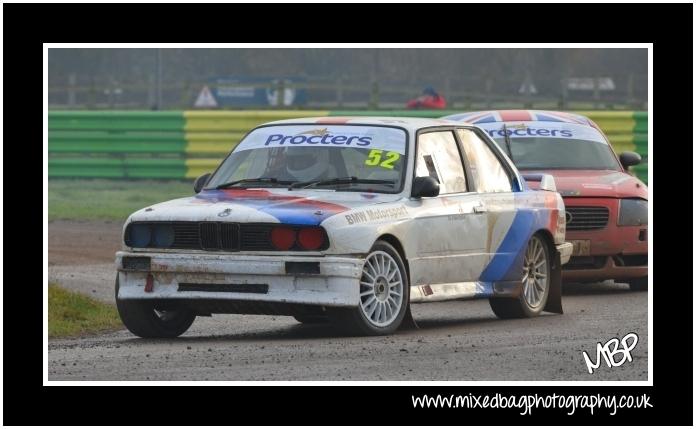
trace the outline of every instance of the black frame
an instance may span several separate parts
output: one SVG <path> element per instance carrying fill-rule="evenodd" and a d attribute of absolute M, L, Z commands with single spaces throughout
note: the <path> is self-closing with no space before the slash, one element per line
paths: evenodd
<path fill-rule="evenodd" d="M 206 413 L 157 412 L 153 413 L 109 413 L 111 424 L 192 424 L 229 424 L 231 403 L 238 409 L 251 409 L 261 404 L 273 403 L 273 413 L 236 413 L 238 424 L 328 424 L 317 409 L 330 414 L 345 411 L 345 404 L 358 397 L 368 401 L 380 400 L 384 406 L 396 410 L 389 418 L 376 415 L 373 424 L 457 425 L 465 415 L 467 423 L 481 425 L 692 425 L 692 389 L 673 389 L 670 380 L 684 380 L 690 386 L 692 347 L 680 348 L 680 360 L 669 359 L 668 345 L 680 347 L 692 335 L 692 305 L 675 307 L 673 299 L 654 299 L 653 359 L 653 384 L 646 386 L 585 385 L 403 386 L 124 386 L 42 386 L 40 380 L 42 345 L 41 289 L 37 288 L 5 287 L 5 341 L 23 353 L 5 353 L 5 389 L 13 393 L 4 397 L 5 420 L 8 424 L 87 425 L 104 420 L 103 405 L 117 403 L 127 397 L 133 403 L 148 404 L 149 410 L 164 409 L 186 397 L 188 409 L 205 409 Z M 174 20 L 189 21 L 190 27 L 166 28 L 159 5 L 143 4 L 50 4 L 38 5 L 5 3 L 7 33 L 24 35 L 5 45 L 8 58 L 28 58 L 30 67 L 6 68 L 8 81 L 21 81 L 39 73 L 35 54 L 41 42 L 153 42 L 157 41 L 218 42 L 275 42 L 304 43 L 319 40 L 314 32 L 281 32 L 289 22 L 305 22 L 307 14 L 322 14 L 337 17 L 339 22 L 373 25 L 378 31 L 363 32 L 335 31 L 324 34 L 325 41 L 366 42 L 499 42 L 653 43 L 655 76 L 673 84 L 671 90 L 656 88 L 656 96 L 674 111 L 689 110 L 691 103 L 682 93 L 692 86 L 692 62 L 684 58 L 684 45 L 692 46 L 693 5 L 683 4 L 543 4 L 506 4 L 504 14 L 496 4 L 436 5 L 436 16 L 451 16 L 455 14 L 496 15 L 496 31 L 491 31 L 487 20 L 472 20 L 473 31 L 463 32 L 455 26 L 442 26 L 436 32 L 403 32 L 403 22 L 414 22 L 433 9 L 433 5 L 401 4 L 402 20 L 381 21 L 376 17 L 393 11 L 392 5 L 273 5 L 274 14 L 265 6 L 246 4 L 174 4 L 166 9 Z M 603 410 L 578 409 L 572 416 L 560 409 L 539 409 L 526 416 L 515 409 L 414 409 L 410 403 L 410 394 L 482 394 L 649 394 L 654 408 L 621 410 L 614 416 Z M 26 134 L 40 134 L 34 123 L 36 116 L 19 114 L 39 110 L 35 104 L 39 90 L 36 85 L 7 85 L 7 97 L 19 105 L 7 113 L 14 126 L 5 128 L 9 141 L 26 141 Z M 7 266 L 25 266 L 26 256 L 33 253 L 40 229 L 7 228 L 12 251 L 5 253 Z M 208 20 L 190 20 L 191 16 L 229 16 L 257 12 L 265 18 L 264 30 L 252 33 L 233 26 L 210 26 Z M 25 145 L 5 145 L 7 175 L 25 175 L 20 164 L 8 160 L 27 158 Z M 663 269 L 691 263 L 687 252 L 656 252 L 654 262 Z M 670 31 L 655 31 L 626 18 L 629 10 L 640 16 L 651 16 L 656 22 L 670 22 Z M 666 141 L 680 141 L 683 130 L 665 123 L 665 115 L 655 115 L 655 126 L 663 125 L 660 137 Z M 594 32 L 567 31 L 568 17 L 592 15 Z M 7 284 L 30 282 L 33 270 L 6 271 Z M 689 171 L 671 166 L 672 181 L 689 182 Z M 27 413 L 22 405 L 41 399 L 43 413 Z M 651 161 L 651 172 L 667 170 L 669 157 Z M 364 424 L 356 413 L 346 413 L 343 424 Z M 26 217 L 38 225 L 41 210 L 24 209 Z M 540 24 L 528 26 L 523 34 L 515 30 L 522 19 Z M 37 22 L 31 33 L 19 28 L 29 19 Z M 681 300 L 690 304 L 693 290 L 685 287 Z M 125 21 L 130 23 L 128 32 L 112 31 Z M 41 188 L 41 179 L 36 177 L 31 188 Z M 681 334 L 671 341 L 677 325 Z M 68 412 L 78 403 L 81 412 Z M 655 211 L 659 221 L 667 212 Z M 99 15 L 99 20 L 81 18 Z"/>

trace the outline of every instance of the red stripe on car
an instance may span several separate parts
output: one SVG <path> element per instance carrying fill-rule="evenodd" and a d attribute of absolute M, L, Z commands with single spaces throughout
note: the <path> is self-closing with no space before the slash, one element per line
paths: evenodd
<path fill-rule="evenodd" d="M 531 115 L 528 111 L 524 110 L 502 110 L 498 112 L 503 122 L 516 121 L 531 121 L 533 120 Z"/>

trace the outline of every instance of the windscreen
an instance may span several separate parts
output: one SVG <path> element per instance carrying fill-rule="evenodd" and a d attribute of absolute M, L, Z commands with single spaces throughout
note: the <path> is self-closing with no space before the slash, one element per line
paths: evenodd
<path fill-rule="evenodd" d="M 352 177 L 358 179 L 351 182 L 316 184 L 316 188 L 333 189 L 344 191 L 365 191 L 395 193 L 401 190 L 406 161 L 407 136 L 405 131 L 399 128 L 358 125 L 316 125 L 280 125 L 257 128 L 247 135 L 224 162 L 208 183 L 206 188 L 214 188 L 226 183 L 242 181 L 234 186 L 247 187 L 265 187 L 286 186 L 295 183 L 330 181 L 331 179 Z M 363 183 L 370 180 L 384 183 Z M 256 183 L 252 179 L 265 179 Z"/>
<path fill-rule="evenodd" d="M 558 122 L 506 122 L 505 126 L 509 137 L 513 161 L 519 170 L 548 169 L 601 169 L 620 170 L 620 167 L 607 141 L 599 131 L 592 127 L 584 125 Z M 509 155 L 502 122 L 476 124 L 482 128 L 488 133 L 505 153 Z"/>

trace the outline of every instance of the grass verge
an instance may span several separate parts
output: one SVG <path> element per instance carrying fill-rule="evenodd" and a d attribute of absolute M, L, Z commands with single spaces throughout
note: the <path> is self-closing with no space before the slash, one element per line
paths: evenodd
<path fill-rule="evenodd" d="M 139 181 L 96 179 L 92 180 L 82 179 L 51 179 L 48 183 L 48 215 L 49 221 L 58 220 L 96 220 L 123 221 L 133 212 L 153 204 L 172 199 L 194 195 L 192 183 L 185 181 L 163 181 L 147 180 Z"/>
<path fill-rule="evenodd" d="M 48 286 L 48 332 L 49 338 L 69 337 L 88 334 L 117 329 L 123 326 L 115 306 L 103 303 L 81 294 L 69 291 L 51 282 Z"/>

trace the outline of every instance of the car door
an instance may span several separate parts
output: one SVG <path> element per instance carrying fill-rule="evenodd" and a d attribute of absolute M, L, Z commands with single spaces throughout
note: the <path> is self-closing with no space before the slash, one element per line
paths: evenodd
<path fill-rule="evenodd" d="M 506 280 L 517 275 L 509 271 L 518 255 L 520 238 L 527 233 L 519 218 L 515 223 L 516 218 L 515 195 L 513 191 L 513 184 L 517 180 L 510 168 L 506 168 L 507 161 L 500 154 L 495 152 L 499 148 L 492 142 L 488 143 L 478 134 L 473 129 L 456 129 L 457 136 L 462 146 L 466 162 L 472 177 L 472 187 L 480 198 L 482 205 L 480 209 L 486 216 L 488 225 L 485 250 L 488 256 L 485 268 L 479 280 L 490 282 Z"/>
<path fill-rule="evenodd" d="M 440 183 L 440 194 L 435 197 L 412 198 L 409 202 L 414 217 L 413 222 L 414 227 L 412 240 L 415 244 L 415 256 L 409 259 L 412 286 L 470 282 L 478 279 L 488 260 L 486 249 L 487 231 L 487 216 L 479 210 L 482 205 L 482 195 L 470 188 L 460 148 L 455 137 L 453 129 L 437 129 L 433 131 L 422 132 L 417 135 L 414 176 L 431 176 Z"/>

